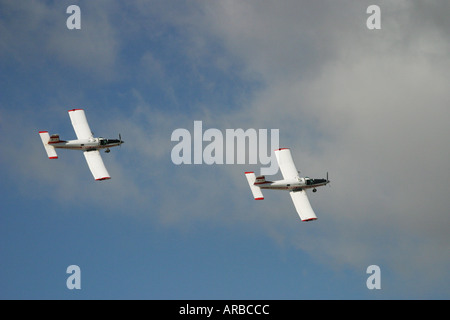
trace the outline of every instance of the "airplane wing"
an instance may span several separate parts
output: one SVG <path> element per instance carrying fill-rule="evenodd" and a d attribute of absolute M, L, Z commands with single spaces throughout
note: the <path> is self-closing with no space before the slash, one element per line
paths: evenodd
<path fill-rule="evenodd" d="M 284 179 L 292 179 L 298 176 L 298 172 L 293 161 L 291 153 L 289 148 L 281 148 L 274 151 L 280 168 Z"/>
<path fill-rule="evenodd" d="M 291 191 L 290 194 L 291 197 L 295 207 L 302 221 L 307 221 L 316 220 L 317 218 L 311 206 L 305 190 L 301 190 L 303 191 Z"/>
<path fill-rule="evenodd" d="M 99 151 L 97 150 L 93 150 L 91 151 L 85 151 L 84 154 L 85 157 L 89 167 L 96 181 L 97 180 L 103 180 L 110 179 L 110 176 L 104 164 Z"/>
<path fill-rule="evenodd" d="M 93 138 L 93 135 L 88 124 L 85 114 L 84 110 L 80 109 L 73 109 L 68 111 L 74 129 L 78 139 L 89 139 Z"/>

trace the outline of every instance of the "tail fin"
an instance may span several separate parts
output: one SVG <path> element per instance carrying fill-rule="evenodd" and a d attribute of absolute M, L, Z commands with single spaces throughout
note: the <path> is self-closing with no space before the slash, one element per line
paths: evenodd
<path fill-rule="evenodd" d="M 262 176 L 260 176 L 256 177 L 256 179 L 254 183 L 255 185 L 262 184 L 266 183 L 266 180 L 264 175 Z"/>
<path fill-rule="evenodd" d="M 52 144 L 56 143 L 61 142 L 60 137 L 59 139 L 59 134 L 52 134 L 49 139 L 48 144 Z"/>
<path fill-rule="evenodd" d="M 48 132 L 49 131 L 39 131 L 40 136 L 45 149 L 50 160 L 51 159 L 57 159 L 58 157 L 54 147 L 48 144 L 50 140 L 50 136 Z"/>
<path fill-rule="evenodd" d="M 260 188 L 257 186 L 255 186 L 256 176 L 254 172 L 245 172 L 246 177 L 248 181 L 249 185 L 255 200 L 263 200 L 264 198 Z"/>

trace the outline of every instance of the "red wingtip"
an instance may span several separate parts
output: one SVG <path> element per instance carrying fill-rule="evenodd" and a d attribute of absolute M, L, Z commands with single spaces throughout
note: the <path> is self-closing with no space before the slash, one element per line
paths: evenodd
<path fill-rule="evenodd" d="M 110 177 L 105 177 L 101 178 L 95 180 L 98 181 L 99 181 L 111 179 Z"/>
<path fill-rule="evenodd" d="M 72 110 L 68 110 L 68 112 L 69 112 L 80 110 L 84 110 L 82 109 L 70 109 Z"/>
<path fill-rule="evenodd" d="M 287 150 L 291 148 L 279 148 L 279 149 L 274 150 L 277 151 L 286 150 L 287 149 Z"/>
<path fill-rule="evenodd" d="M 255 200 L 264 200 L 264 197 L 258 197 L 260 198 L 255 198 Z"/>
<path fill-rule="evenodd" d="M 301 220 L 305 222 L 317 220 L 317 218 L 312 218 L 303 220 Z"/>
<path fill-rule="evenodd" d="M 39 131 L 39 133 L 48 133 L 48 131 Z"/>
<path fill-rule="evenodd" d="M 255 172 L 245 172 L 245 174 L 250 174 Z"/>
<path fill-rule="evenodd" d="M 49 159 L 58 159 L 58 156 L 51 156 L 53 157 L 49 157 Z"/>

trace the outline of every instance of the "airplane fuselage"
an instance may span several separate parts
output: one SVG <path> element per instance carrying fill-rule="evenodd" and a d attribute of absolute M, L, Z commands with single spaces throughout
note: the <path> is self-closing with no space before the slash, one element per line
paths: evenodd
<path fill-rule="evenodd" d="M 48 142 L 49 145 L 55 148 L 63 149 L 82 150 L 86 151 L 88 150 L 109 149 L 107 148 L 118 146 L 123 143 L 123 141 L 116 139 L 92 138 L 94 139 L 83 139 L 63 141 L 62 140 L 55 142 Z"/>
<path fill-rule="evenodd" d="M 298 178 L 289 180 L 263 181 L 265 182 L 255 182 L 254 185 L 262 189 L 286 190 L 292 190 L 294 191 L 306 189 L 310 189 L 310 188 L 314 189 L 317 187 L 326 185 L 330 181 L 326 179 L 318 179 L 302 178 Z"/>

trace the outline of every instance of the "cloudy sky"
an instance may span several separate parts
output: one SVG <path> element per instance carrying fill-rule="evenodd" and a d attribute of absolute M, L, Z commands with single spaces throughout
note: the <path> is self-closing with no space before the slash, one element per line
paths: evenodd
<path fill-rule="evenodd" d="M 30 299 L 450 299 L 450 196 L 450 90 L 449 1 L 236 1 L 22 1 L 0 0 L 0 206 L 0 299 Z M 329 171 L 331 184 L 308 196 L 319 220 L 302 224 L 287 192 L 265 191 L 265 201 L 254 201 L 243 172 L 260 169 L 261 165 L 174 165 L 171 159 L 171 133 L 180 127 L 192 132 L 196 121 L 202 121 L 203 129 L 279 129 L 279 146 L 290 147 L 300 173 L 321 179 Z M 102 182 L 94 181 L 81 152 L 59 150 L 59 160 L 48 160 L 37 131 L 58 132 L 63 140 L 76 138 L 66 110 L 83 107 L 95 136 L 116 138 L 120 132 L 125 144 L 102 156 L 113 179 Z M 368 30 L 366 9 L 371 3 L 381 7 L 381 30 Z M 73 3 L 81 8 L 81 30 L 68 30 L 66 8 Z M 81 270 L 81 291 L 66 288 L 68 265 L 78 265 Z M 369 290 L 366 285 L 369 265 L 381 267 L 381 290 Z"/>

